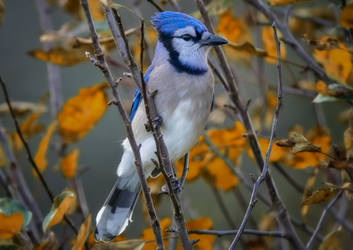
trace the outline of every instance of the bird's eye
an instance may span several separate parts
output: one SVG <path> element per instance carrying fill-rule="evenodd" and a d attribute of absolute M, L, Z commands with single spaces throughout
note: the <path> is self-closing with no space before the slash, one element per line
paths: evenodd
<path fill-rule="evenodd" d="M 192 38 L 192 36 L 188 34 L 184 34 L 182 37 L 182 39 L 186 41 L 190 41 Z"/>

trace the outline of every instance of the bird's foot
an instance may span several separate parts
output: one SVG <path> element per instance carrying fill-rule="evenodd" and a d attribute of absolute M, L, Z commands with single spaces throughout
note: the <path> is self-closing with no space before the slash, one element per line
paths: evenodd
<path fill-rule="evenodd" d="M 171 181 L 171 185 L 174 192 L 175 193 L 179 194 L 180 192 L 181 194 L 182 188 L 181 181 L 180 181 L 177 179 L 172 179 Z M 162 191 L 162 192 L 167 193 L 169 193 L 168 187 L 169 186 L 165 185 L 161 187 Z"/>
<path fill-rule="evenodd" d="M 161 126 L 163 122 L 163 121 L 162 117 L 158 115 L 157 117 L 152 120 L 152 125 L 154 129 L 155 130 L 159 129 Z M 149 123 L 145 124 L 145 127 L 148 132 L 152 131 L 151 130 L 151 127 Z"/>

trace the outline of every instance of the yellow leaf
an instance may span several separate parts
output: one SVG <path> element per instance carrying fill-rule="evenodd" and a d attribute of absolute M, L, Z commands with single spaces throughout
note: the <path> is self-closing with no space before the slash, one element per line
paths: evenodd
<path fill-rule="evenodd" d="M 63 47 L 57 46 L 59 47 L 54 47 L 48 51 L 44 51 L 43 49 L 35 49 L 28 52 L 29 55 L 37 59 L 47 62 L 51 62 L 51 63 L 63 66 L 71 66 L 79 63 L 88 61 L 89 60 L 85 53 L 87 51 L 91 53 L 92 55 L 93 51 L 93 50 L 92 46 L 82 47 L 77 48 L 73 47 Z"/>
<path fill-rule="evenodd" d="M 316 180 L 318 173 L 319 172 L 317 168 L 315 168 L 311 176 L 308 179 L 306 183 L 302 198 L 302 202 L 303 201 L 309 197 L 312 193 L 312 190 Z M 305 220 L 309 210 L 310 206 L 306 205 L 302 205 L 301 208 L 301 213 Z"/>
<path fill-rule="evenodd" d="M 209 162 L 206 168 L 207 172 L 207 179 L 211 182 L 210 184 L 215 186 L 225 191 L 229 190 L 232 188 L 236 187 L 239 181 L 237 177 L 233 174 L 229 168 L 224 162 L 223 160 L 217 157 L 216 157 L 211 161 Z"/>
<path fill-rule="evenodd" d="M 90 11 L 93 19 L 94 19 L 98 21 L 103 21 L 105 17 L 104 16 L 101 5 L 100 0 L 88 0 Z"/>
<path fill-rule="evenodd" d="M 350 5 L 347 5 L 343 8 L 341 13 L 340 22 L 341 26 L 349 28 L 353 28 L 353 14 L 352 16 L 353 10 L 353 4 L 348 4 Z"/>
<path fill-rule="evenodd" d="M 305 205 L 309 205 L 324 202 L 330 200 L 334 194 L 334 190 L 330 188 L 321 188 L 323 189 L 319 189 L 313 193 L 313 194 L 308 197 L 302 202 L 302 206 Z"/>
<path fill-rule="evenodd" d="M 296 3 L 307 1 L 308 0 L 268 0 L 269 3 L 274 6 L 279 5 L 291 4 Z"/>
<path fill-rule="evenodd" d="M 247 53 L 261 57 L 265 57 L 267 56 L 267 52 L 261 49 L 257 48 L 252 44 L 250 42 L 246 42 L 238 44 L 239 43 L 233 43 L 231 42 L 226 45 L 233 49 L 238 51 L 247 52 Z"/>
<path fill-rule="evenodd" d="M 36 112 L 32 114 L 26 119 L 26 120 L 21 123 L 20 127 L 21 131 L 25 138 L 29 138 L 36 134 L 40 132 L 44 129 L 43 125 L 37 123 L 40 115 L 40 112 Z"/>
<path fill-rule="evenodd" d="M 276 44 L 274 38 L 273 29 L 270 27 L 264 27 L 262 30 L 262 41 L 264 45 L 264 48 L 268 55 L 269 56 L 265 58 L 266 61 L 270 63 L 276 63 L 277 61 L 277 51 Z M 283 59 L 284 59 L 286 55 L 285 47 L 283 46 L 281 46 L 280 55 L 282 60 Z"/>
<path fill-rule="evenodd" d="M 156 249 L 156 246 L 154 234 L 152 228 L 148 228 L 144 230 L 141 239 L 148 242 L 145 243 L 143 250 L 152 250 Z M 167 233 L 164 231 L 171 225 L 171 221 L 170 218 L 162 218 L 164 219 L 160 220 L 160 226 L 162 234 L 162 237 L 165 237 Z M 165 246 L 168 240 L 164 240 Z"/>
<path fill-rule="evenodd" d="M 76 199 L 76 197 L 74 193 L 70 191 L 63 191 L 62 193 L 55 197 L 55 198 L 50 211 L 45 217 L 43 223 L 43 231 L 45 232 L 50 228 L 55 225 L 61 222 L 65 214 L 69 212 L 72 207 L 75 203 Z"/>
<path fill-rule="evenodd" d="M 321 64 L 322 64 L 327 74 L 335 78 L 343 83 L 347 83 L 347 80 L 351 72 L 353 67 L 350 54 L 347 50 L 346 46 L 342 43 L 338 41 L 338 48 L 327 50 L 322 50 L 314 49 L 314 55 L 315 59 Z"/>
<path fill-rule="evenodd" d="M 0 239 L 11 239 L 14 235 L 18 233 L 29 224 L 32 217 L 31 212 L 27 211 L 25 207 L 18 201 L 7 198 L 0 198 Z"/>
<path fill-rule="evenodd" d="M 341 241 L 340 243 L 340 238 L 341 234 L 342 234 L 340 229 L 339 229 L 329 233 L 324 239 L 322 243 L 320 244 L 319 249 L 320 250 L 341 250 L 342 248 Z"/>
<path fill-rule="evenodd" d="M 80 227 L 80 229 L 76 239 L 73 245 L 72 249 L 75 250 L 83 250 L 85 242 L 88 237 L 90 229 L 91 224 L 91 220 L 92 218 L 90 214 Z"/>
<path fill-rule="evenodd" d="M 197 249 L 208 250 L 212 250 L 213 248 L 213 244 L 216 238 L 214 235 L 204 235 L 190 234 L 190 240 L 195 240 L 199 239 L 200 241 L 193 246 L 199 248 Z M 187 229 L 190 230 L 208 230 L 212 228 L 212 220 L 206 217 L 201 217 L 201 218 L 193 220 L 188 221 L 186 224 Z M 181 249 L 181 246 L 179 244 L 178 249 Z"/>
<path fill-rule="evenodd" d="M 46 133 L 42 139 L 40 143 L 36 154 L 34 158 L 34 160 L 40 171 L 43 172 L 45 169 L 47 165 L 47 163 L 46 156 L 49 145 L 50 139 L 55 129 L 56 125 L 56 120 L 49 125 L 49 126 Z"/>
<path fill-rule="evenodd" d="M 104 113 L 106 109 L 107 99 L 106 95 L 103 90 L 103 89 L 107 87 L 106 83 L 102 83 L 89 88 L 85 88 L 81 89 L 78 95 L 70 99 L 66 102 L 58 116 L 59 126 L 59 132 L 64 142 L 69 143 L 73 143 L 79 140 L 89 132 L 93 127 L 97 121 L 101 118 Z"/>
<path fill-rule="evenodd" d="M 315 86 L 315 90 L 319 93 L 323 95 L 327 95 L 327 86 L 323 81 L 319 80 L 316 84 Z"/>
<path fill-rule="evenodd" d="M 227 40 L 233 44 L 232 46 L 228 46 L 224 49 L 226 49 L 226 54 L 232 58 L 237 59 L 244 60 L 248 60 L 252 57 L 250 52 L 257 53 L 257 49 L 254 48 L 254 51 L 251 47 L 251 39 L 249 31 L 250 30 L 247 26 L 244 21 L 235 17 L 230 9 L 226 10 L 220 16 L 216 30 L 219 34 L 220 33 L 225 36 Z"/>
<path fill-rule="evenodd" d="M 270 154 L 269 162 L 276 162 L 281 160 L 287 153 L 288 152 L 284 149 L 280 147 L 275 143 L 274 143 L 272 147 L 271 156 Z M 269 144 L 269 140 L 268 139 L 258 138 L 259 145 L 263 156 L 264 158 L 268 149 Z M 250 147 L 248 150 L 248 154 L 253 160 L 254 158 L 253 153 Z"/>
<path fill-rule="evenodd" d="M 75 176 L 78 163 L 79 149 L 75 149 L 73 150 L 61 160 L 59 168 L 60 168 L 62 173 L 65 178 L 72 178 Z"/>
<path fill-rule="evenodd" d="M 8 215 L 8 216 L 2 213 L 0 213 L 0 239 L 9 239 L 13 237 L 16 234 L 20 232 L 24 220 L 24 216 L 20 213 L 16 213 Z"/>

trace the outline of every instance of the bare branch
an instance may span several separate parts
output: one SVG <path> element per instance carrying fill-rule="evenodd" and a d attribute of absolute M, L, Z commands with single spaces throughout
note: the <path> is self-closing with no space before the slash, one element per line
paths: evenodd
<path fill-rule="evenodd" d="M 131 124 L 125 111 L 121 103 L 117 90 L 115 86 L 115 81 L 110 71 L 102 51 L 99 44 L 98 38 L 93 22 L 89 9 L 87 0 L 81 0 L 82 5 L 87 19 L 93 43 L 94 49 L 95 57 L 91 57 L 91 61 L 100 69 L 108 82 L 112 90 L 113 96 L 113 103 L 116 105 L 124 123 L 127 135 L 128 140 L 134 155 L 136 169 L 139 176 L 140 181 L 147 208 L 150 218 L 153 231 L 156 239 L 157 249 L 164 249 L 163 241 L 161 231 L 160 224 L 154 208 L 152 198 L 145 177 L 138 145 L 137 145 L 131 126 Z M 112 21 L 112 15 L 109 8 L 105 7 L 104 9 L 105 15 L 109 22 L 114 22 L 114 18 Z M 113 36 L 116 40 L 117 31 L 112 29 Z M 121 36 L 119 38 L 123 43 Z M 127 56 L 126 52 L 124 55 Z"/>
<path fill-rule="evenodd" d="M 276 231 L 262 231 L 251 229 L 245 229 L 243 232 L 243 234 L 260 236 L 275 237 L 282 238 L 287 238 L 287 236 L 284 232 Z M 237 234 L 238 230 L 189 230 L 188 233 L 191 234 L 200 234 L 215 235 L 220 237 L 224 236 L 233 235 Z"/>
<path fill-rule="evenodd" d="M 335 198 L 330 201 L 327 205 L 322 213 L 322 214 L 316 227 L 314 232 L 311 237 L 306 246 L 306 249 L 311 249 L 313 243 L 319 231 L 326 216 L 328 212 L 331 208 L 336 203 L 343 193 L 342 189 L 341 191 L 337 192 L 339 193 L 335 196 Z"/>

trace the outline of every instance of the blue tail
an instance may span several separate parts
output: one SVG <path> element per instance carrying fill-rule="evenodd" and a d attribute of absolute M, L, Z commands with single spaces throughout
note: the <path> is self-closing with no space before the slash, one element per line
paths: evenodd
<path fill-rule="evenodd" d="M 116 182 L 103 206 L 99 211 L 96 218 L 96 226 L 95 237 L 97 241 L 110 241 L 116 236 L 122 233 L 125 229 L 131 220 L 132 213 L 137 200 L 138 195 L 140 190 L 140 185 L 138 181 L 137 182 L 133 181 L 126 185 L 126 181 L 122 178 L 118 178 L 117 182 Z"/>

